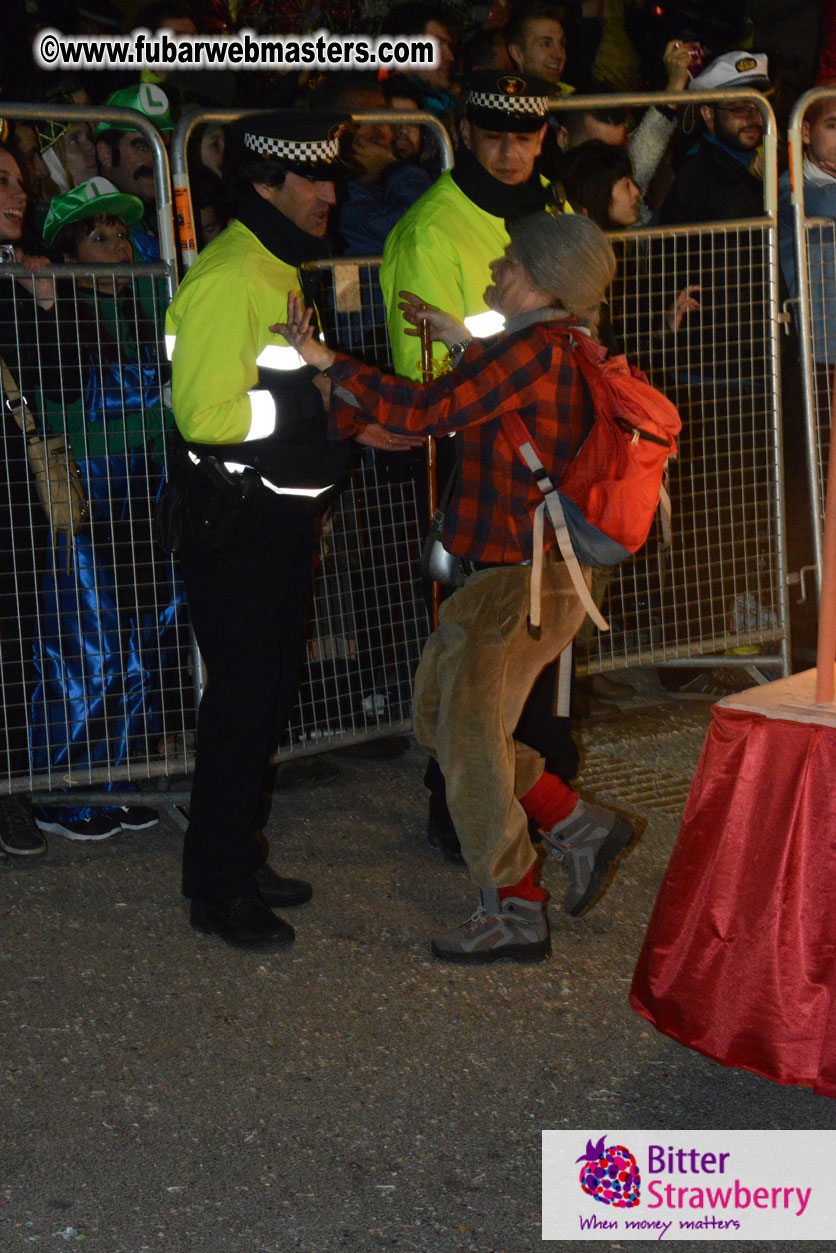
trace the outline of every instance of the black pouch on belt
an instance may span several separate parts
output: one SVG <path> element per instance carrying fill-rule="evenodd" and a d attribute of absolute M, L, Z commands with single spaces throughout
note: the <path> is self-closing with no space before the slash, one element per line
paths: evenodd
<path fill-rule="evenodd" d="M 180 441 L 168 436 L 167 479 L 157 500 L 154 512 L 154 535 L 157 542 L 167 552 L 176 554 L 179 550 L 188 522 L 188 471 L 185 464 L 185 449 Z"/>
<path fill-rule="evenodd" d="M 250 513 L 255 502 L 266 491 L 260 475 L 255 469 L 247 467 L 241 471 L 230 471 L 214 456 L 204 455 L 194 469 L 195 473 L 202 475 L 213 490 L 204 497 L 196 515 L 191 514 L 194 534 L 210 548 L 220 551 L 232 543 L 241 526 Z"/>

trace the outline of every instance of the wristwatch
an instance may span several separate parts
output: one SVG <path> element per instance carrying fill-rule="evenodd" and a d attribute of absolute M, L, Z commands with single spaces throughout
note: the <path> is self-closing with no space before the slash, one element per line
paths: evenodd
<path fill-rule="evenodd" d="M 457 365 L 468 346 L 473 342 L 471 336 L 452 345 L 448 350 L 450 361 L 453 366 Z"/>

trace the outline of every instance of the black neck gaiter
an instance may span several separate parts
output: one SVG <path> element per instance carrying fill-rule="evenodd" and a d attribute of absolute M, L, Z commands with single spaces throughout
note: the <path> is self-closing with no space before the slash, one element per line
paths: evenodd
<path fill-rule="evenodd" d="M 453 180 L 466 196 L 487 213 L 504 219 L 506 225 L 528 214 L 545 209 L 549 187 L 543 186 L 536 171 L 525 183 L 513 185 L 506 184 L 496 179 L 481 165 L 467 148 L 462 146 L 457 150 L 455 166 L 452 171 Z"/>
<path fill-rule="evenodd" d="M 256 235 L 260 242 L 281 260 L 296 267 L 307 261 L 322 259 L 330 255 L 330 241 L 327 237 L 321 239 L 304 231 L 256 192 L 252 192 L 241 204 L 237 217 L 239 221 Z"/>

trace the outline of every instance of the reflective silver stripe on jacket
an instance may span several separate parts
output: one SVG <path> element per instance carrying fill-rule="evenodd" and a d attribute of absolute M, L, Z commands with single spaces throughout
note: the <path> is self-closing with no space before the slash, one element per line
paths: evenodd
<path fill-rule="evenodd" d="M 259 473 L 259 477 L 264 485 L 270 490 L 276 494 L 311 498 L 315 498 L 332 488 L 334 484 L 321 488 L 279 487 Z M 241 463 L 224 461 L 224 468 L 233 473 L 242 473 L 248 469 L 254 470 L 255 468 Z M 189 449 L 188 456 L 194 465 L 199 465 L 201 459 Z"/>

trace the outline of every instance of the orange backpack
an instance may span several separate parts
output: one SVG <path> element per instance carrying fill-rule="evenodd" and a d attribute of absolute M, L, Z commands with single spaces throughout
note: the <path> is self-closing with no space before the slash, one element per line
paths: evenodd
<path fill-rule="evenodd" d="M 670 502 L 665 483 L 668 459 L 677 453 L 675 438 L 682 426 L 676 407 L 621 355 L 612 357 L 586 333 L 567 329 L 574 361 L 590 389 L 594 412 L 593 425 L 580 450 L 567 466 L 557 488 L 552 483 L 523 421 L 516 415 L 502 416 L 503 429 L 523 461 L 532 471 L 545 498 L 535 515 L 530 626 L 539 629 L 539 586 L 542 561 L 544 514 L 548 511 L 561 552 L 585 609 L 602 631 L 610 628 L 593 601 L 580 566 L 613 566 L 637 551 L 647 539 L 657 507 L 661 504 L 663 532 L 669 543 Z"/>

